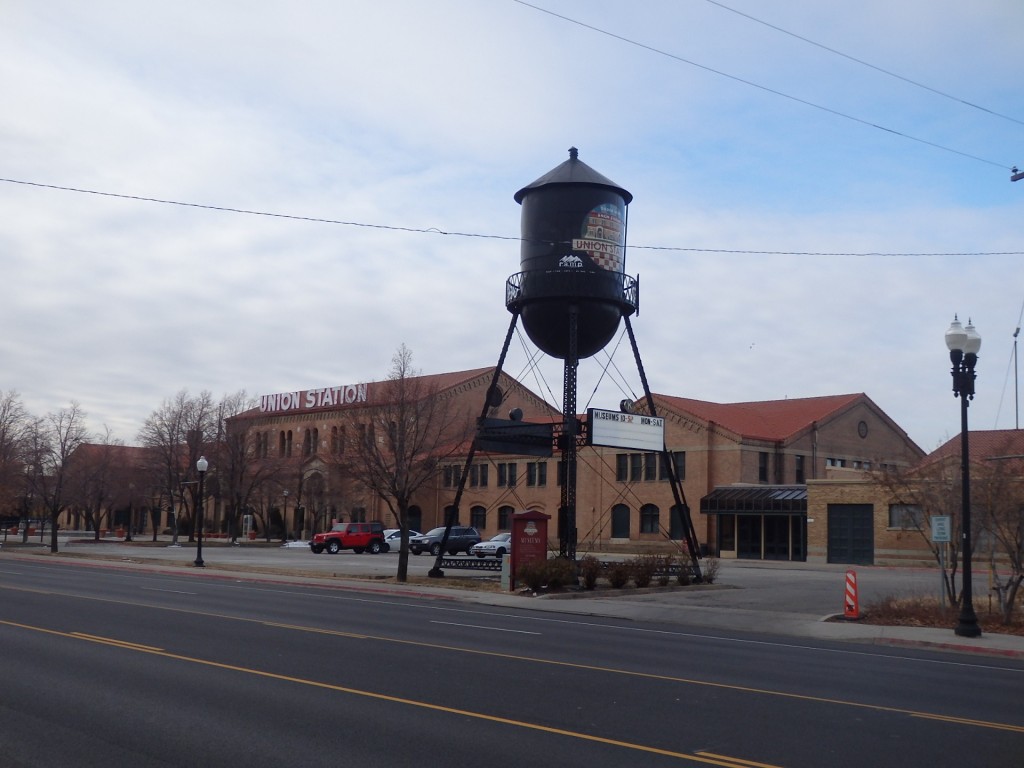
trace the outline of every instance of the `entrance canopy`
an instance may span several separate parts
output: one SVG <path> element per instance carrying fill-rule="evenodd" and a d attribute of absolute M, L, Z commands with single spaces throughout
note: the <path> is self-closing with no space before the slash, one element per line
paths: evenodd
<path fill-rule="evenodd" d="M 771 514 L 794 515 L 807 515 L 807 489 L 805 485 L 736 485 L 716 488 L 709 494 L 700 500 L 700 514 L 722 515 L 721 514 L 755 515 Z"/>

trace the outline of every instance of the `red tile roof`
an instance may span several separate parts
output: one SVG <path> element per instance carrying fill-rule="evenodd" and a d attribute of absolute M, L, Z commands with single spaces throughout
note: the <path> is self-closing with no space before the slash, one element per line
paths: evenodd
<path fill-rule="evenodd" d="M 968 432 L 970 458 L 972 462 L 977 461 L 999 459 L 1024 459 L 1024 430 L 972 430 Z M 957 434 L 922 460 L 922 465 L 961 455 L 961 435 Z"/>
<path fill-rule="evenodd" d="M 864 393 L 769 401 L 723 404 L 657 394 L 653 396 L 670 410 L 690 415 L 701 421 L 712 422 L 742 437 L 765 440 L 784 440 L 862 400 L 869 400 Z"/>

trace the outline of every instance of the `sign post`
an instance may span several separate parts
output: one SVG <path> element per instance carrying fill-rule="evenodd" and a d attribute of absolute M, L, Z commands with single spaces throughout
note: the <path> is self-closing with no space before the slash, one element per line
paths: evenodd
<path fill-rule="evenodd" d="M 547 560 L 548 526 L 550 515 L 536 511 L 526 511 L 512 514 L 512 535 L 510 564 L 511 570 L 509 584 L 510 591 L 514 591 L 516 587 L 516 577 L 519 566 L 524 563 Z"/>
<path fill-rule="evenodd" d="M 951 516 L 946 515 L 930 516 L 931 530 L 931 539 L 934 544 L 939 544 L 940 564 L 940 599 L 942 610 L 946 608 L 945 597 L 945 575 L 947 546 L 951 539 Z"/>

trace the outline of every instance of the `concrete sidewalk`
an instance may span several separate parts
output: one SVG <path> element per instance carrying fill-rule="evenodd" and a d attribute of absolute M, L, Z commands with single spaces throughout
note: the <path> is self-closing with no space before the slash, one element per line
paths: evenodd
<path fill-rule="evenodd" d="M 511 609 L 525 608 L 555 613 L 671 624 L 703 629 L 719 629 L 822 640 L 930 648 L 1024 660 L 1024 636 L 985 632 L 980 638 L 961 638 L 950 629 L 870 625 L 857 621 L 827 620 L 842 613 L 846 566 L 750 561 L 721 561 L 716 584 L 703 586 L 569 592 L 535 597 L 493 591 L 494 573 L 448 571 L 444 579 L 425 581 L 434 558 L 410 557 L 410 582 L 402 584 L 383 580 L 395 572 L 398 555 L 314 555 L 305 547 L 246 543 L 233 547 L 220 542 L 203 543 L 204 568 L 195 568 L 196 547 L 183 540 L 179 548 L 148 541 L 87 543 L 62 537 L 60 554 L 54 556 L 37 543 L 0 545 L 0 559 L 51 557 L 61 560 L 84 559 L 123 569 L 168 572 L 195 577 L 243 579 L 305 584 L 397 595 L 417 595 Z M 861 605 L 888 595 L 936 593 L 939 575 L 934 569 L 870 567 L 857 567 Z M 985 595 L 984 586 L 976 581 L 975 596 Z M 976 596 L 976 608 L 984 606 Z M 487 589 L 480 582 L 492 582 Z"/>

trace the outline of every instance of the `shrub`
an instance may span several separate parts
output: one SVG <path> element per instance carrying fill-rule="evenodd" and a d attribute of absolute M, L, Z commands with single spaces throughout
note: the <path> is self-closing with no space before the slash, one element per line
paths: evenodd
<path fill-rule="evenodd" d="M 638 588 L 644 588 L 649 586 L 655 573 L 657 566 L 657 561 L 656 557 L 648 555 L 642 555 L 635 558 L 631 564 L 633 580 Z"/>
<path fill-rule="evenodd" d="M 711 557 L 704 558 L 704 564 L 702 570 L 703 582 L 707 584 L 714 584 L 717 580 L 720 566 L 720 562 L 717 558 Z"/>
<path fill-rule="evenodd" d="M 540 590 L 546 582 L 547 576 L 546 560 L 540 560 L 526 562 L 519 565 L 516 575 L 517 580 L 521 583 L 526 585 L 530 590 L 536 592 Z"/>
<path fill-rule="evenodd" d="M 657 583 L 663 587 L 668 585 L 670 581 L 670 570 L 674 560 L 673 555 L 667 555 L 659 559 L 657 574 Z"/>
<path fill-rule="evenodd" d="M 577 577 L 574 563 L 566 558 L 560 557 L 546 560 L 545 566 L 546 584 L 549 589 L 559 589 L 570 584 L 575 584 Z"/>
<path fill-rule="evenodd" d="M 620 589 L 624 587 L 629 580 L 630 576 L 630 568 L 625 562 L 615 562 L 609 566 L 607 577 L 611 586 L 616 589 Z"/>
<path fill-rule="evenodd" d="M 591 590 L 595 589 L 597 580 L 601 572 L 602 568 L 600 561 L 592 555 L 586 555 L 578 560 L 579 573 L 583 580 L 584 589 Z"/>
<path fill-rule="evenodd" d="M 691 562 L 681 562 L 679 570 L 676 577 L 677 584 L 680 586 L 689 586 L 691 582 Z"/>

